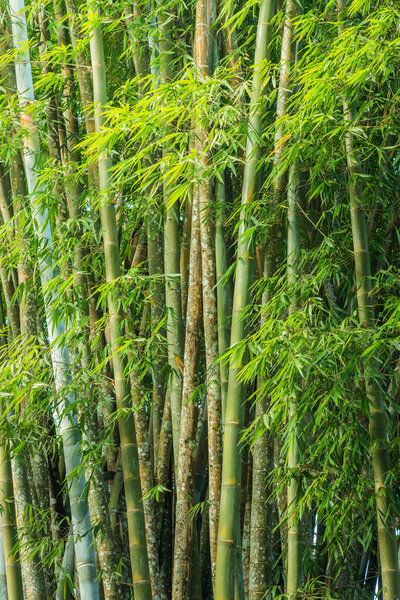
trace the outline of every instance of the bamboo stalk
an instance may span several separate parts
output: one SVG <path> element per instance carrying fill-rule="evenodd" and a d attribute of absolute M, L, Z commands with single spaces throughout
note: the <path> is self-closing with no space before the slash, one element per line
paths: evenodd
<path fill-rule="evenodd" d="M 245 333 L 245 324 L 242 313 L 249 300 L 249 292 L 253 277 L 254 245 L 252 239 L 246 238 L 245 234 L 249 226 L 248 208 L 257 192 L 257 179 L 256 175 L 260 154 L 259 140 L 262 130 L 260 104 L 260 98 L 262 91 L 262 79 L 259 68 L 261 61 L 268 59 L 270 54 L 271 27 L 270 22 L 275 10 L 274 0 L 262 0 L 258 22 L 254 63 L 255 67 L 252 84 L 251 105 L 247 138 L 245 171 L 244 172 L 238 246 L 237 264 L 232 313 L 231 348 L 241 342 Z M 228 392 L 224 428 L 222 478 L 219 525 L 218 533 L 215 592 L 215 600 L 221 600 L 233 597 L 236 574 L 235 563 L 240 501 L 240 463 L 239 438 L 243 420 L 242 405 L 244 394 L 243 384 L 237 378 L 243 362 L 237 360 L 232 360 L 229 370 Z"/>
<path fill-rule="evenodd" d="M 229 314 L 229 289 L 228 285 L 223 283 L 223 278 L 228 268 L 227 252 L 225 238 L 225 216 L 226 212 L 225 197 L 225 184 L 217 180 L 216 185 L 216 205 L 215 248 L 215 258 L 217 289 L 217 307 L 218 329 L 218 353 L 219 357 L 223 357 L 229 347 L 230 339 Z M 224 424 L 228 385 L 228 376 L 229 368 L 226 360 L 220 360 L 219 364 L 220 370 L 221 400 L 222 423 Z"/>
<path fill-rule="evenodd" d="M 4 555 L 3 539 L 2 526 L 1 517 L 0 519 L 0 600 L 8 600 L 7 586 L 6 575 L 6 569 Z"/>
<path fill-rule="evenodd" d="M 23 581 L 26 595 L 33 600 L 46 600 L 46 591 L 43 571 L 39 562 L 39 556 L 36 554 L 32 556 L 29 550 L 29 543 L 34 535 L 29 530 L 34 525 L 30 520 L 28 509 L 32 504 L 32 499 L 24 466 L 20 457 L 14 457 L 12 460 L 12 466 L 13 486 L 16 509 L 16 522 L 17 528 L 20 533 L 20 553 L 21 557 Z"/>
<path fill-rule="evenodd" d="M 213 584 L 214 588 L 217 545 L 218 523 L 221 477 L 221 391 L 219 367 L 216 363 L 218 356 L 218 333 L 217 300 L 215 291 L 216 279 L 216 259 L 215 254 L 211 180 L 206 174 L 207 167 L 210 162 L 207 131 L 203 126 L 198 126 L 197 130 L 195 148 L 198 155 L 201 172 L 201 179 L 197 184 L 199 200 L 202 278 L 203 320 L 206 361 L 206 381 L 207 391 L 209 478 L 209 503 L 210 550 Z M 198 77 L 202 79 L 210 74 L 211 52 L 211 27 L 213 15 L 213 0 L 198 0 L 196 11 L 196 25 L 194 47 L 194 56 Z"/>
<path fill-rule="evenodd" d="M 24 153 L 26 174 L 36 235 L 42 244 L 40 272 L 45 304 L 55 383 L 57 391 L 62 392 L 64 385 L 71 380 L 68 349 L 60 343 L 60 337 L 64 332 L 64 323 L 62 319 L 55 320 L 53 314 L 53 306 L 57 301 L 56 292 L 48 293 L 47 287 L 53 278 L 53 265 L 49 250 L 52 244 L 52 237 L 46 211 L 36 203 L 36 195 L 40 190 L 37 179 L 36 165 L 40 150 L 39 138 L 30 111 L 25 110 L 21 117 L 27 133 Z M 77 536 L 76 543 L 77 567 L 81 594 L 89 600 L 97 600 L 99 596 L 96 577 L 90 520 L 87 503 L 83 497 L 84 481 L 83 476 L 76 476 L 71 479 L 69 491 L 73 526 Z M 29 54 L 27 47 L 28 38 L 25 14 L 24 0 L 10 0 L 14 44 L 19 53 L 16 62 L 17 85 L 21 108 L 29 107 L 34 102 L 33 85 Z M 65 403 L 72 403 L 74 399 L 73 394 L 69 393 L 66 399 L 60 398 L 58 407 L 58 423 L 63 442 L 66 471 L 69 474 L 79 468 L 81 460 L 79 450 L 80 442 L 78 425 L 75 418 L 65 412 Z"/>
<path fill-rule="evenodd" d="M 365 359 L 364 365 L 366 394 L 369 406 L 369 430 L 373 471 L 375 487 L 375 497 L 377 516 L 377 532 L 382 583 L 382 600 L 397 600 L 400 596 L 400 576 L 395 527 L 395 517 L 393 505 L 393 492 L 391 478 L 391 462 L 387 439 L 386 411 L 383 395 L 377 377 L 379 366 L 373 357 Z M 344 120 L 347 127 L 345 142 L 349 182 L 350 212 L 353 243 L 359 323 L 362 328 L 374 329 L 375 325 L 375 313 L 372 295 L 371 272 L 366 218 L 362 198 L 360 176 L 363 172 L 354 142 L 354 136 L 350 129 L 354 119 L 350 104 L 346 98 L 343 103 Z M 343 19 L 347 0 L 337 0 L 339 17 Z M 339 35 L 343 32 L 344 22 L 339 26 Z"/>
<path fill-rule="evenodd" d="M 287 244 L 287 275 L 289 287 L 291 291 L 291 304 L 289 308 L 289 315 L 293 315 L 298 309 L 298 302 L 297 293 L 295 288 L 299 277 L 300 241 L 300 214 L 298 190 L 299 186 L 299 175 L 297 162 L 290 166 L 288 186 L 288 221 Z M 287 497 L 287 509 L 289 513 L 288 526 L 287 591 L 288 599 L 296 600 L 301 587 L 302 572 L 301 527 L 301 522 L 295 513 L 299 499 L 299 481 L 293 475 L 288 484 Z M 289 422 L 293 423 L 288 455 L 288 469 L 294 469 L 298 466 L 299 458 L 299 434 L 296 419 L 297 403 L 294 391 L 294 397 L 289 399 Z"/>
<path fill-rule="evenodd" d="M 118 409 L 124 409 L 124 414 L 118 418 L 121 443 L 121 462 L 123 471 L 128 523 L 129 543 L 135 600 L 151 600 L 151 590 L 146 543 L 145 526 L 139 474 L 138 455 L 134 420 L 132 412 L 126 413 L 132 407 L 129 382 L 125 376 L 126 358 L 119 350 L 120 339 L 124 335 L 123 318 L 117 291 L 113 290 L 108 297 L 108 302 L 111 348 L 113 361 L 116 397 Z M 102 225 L 106 273 L 107 281 L 111 283 L 120 277 L 121 273 L 117 227 L 114 206 L 110 201 L 112 164 L 107 152 L 103 152 L 99 158 L 99 174 L 101 199 L 100 206 L 100 216 Z M 94 90 L 96 131 L 100 132 L 104 124 L 103 112 L 106 102 L 106 79 L 102 33 L 97 3 L 92 5 L 94 17 L 97 21 L 91 34 L 90 43 Z"/>
<path fill-rule="evenodd" d="M 16 549 L 17 539 L 15 507 L 14 503 L 11 464 L 9 457 L 9 450 L 3 442 L 0 446 L 0 505 L 2 509 L 2 533 L 8 596 L 8 600 L 20 600 L 24 598 L 19 554 Z"/>
<path fill-rule="evenodd" d="M 180 425 L 182 398 L 182 376 L 181 371 L 183 363 L 184 338 L 183 327 L 181 294 L 179 209 L 177 203 L 170 205 L 171 187 L 169 181 L 164 181 L 163 190 L 165 211 L 164 224 L 164 253 L 165 299 L 167 314 L 167 326 L 168 363 L 170 368 L 169 383 L 171 403 L 171 413 L 173 437 L 174 472 L 178 473 L 178 464 Z M 166 84 L 171 81 L 173 71 L 172 66 L 173 55 L 172 36 L 172 27 L 171 20 L 163 9 L 158 13 L 159 37 L 160 67 L 161 83 Z M 168 148 L 163 148 L 163 155 L 167 156 Z"/>
<path fill-rule="evenodd" d="M 176 516 L 172 600 L 190 600 L 191 594 L 193 538 L 193 519 L 189 512 L 194 503 L 194 464 L 196 452 L 196 431 L 198 408 L 198 401 L 196 393 L 200 353 L 200 338 L 202 295 L 201 290 L 201 262 L 199 208 L 199 192 L 197 188 L 193 196 L 190 260 L 190 268 L 186 325 L 181 424 L 179 449 L 178 474 L 176 485 Z"/>

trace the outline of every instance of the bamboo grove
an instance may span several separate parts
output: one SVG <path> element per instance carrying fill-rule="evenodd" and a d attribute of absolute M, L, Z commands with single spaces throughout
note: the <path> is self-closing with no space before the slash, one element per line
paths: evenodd
<path fill-rule="evenodd" d="M 400 600 L 399 546 L 400 516 L 400 185 L 400 6 L 397 0 L 43 0 L 0 0 L 0 600 L 302 600 Z"/>

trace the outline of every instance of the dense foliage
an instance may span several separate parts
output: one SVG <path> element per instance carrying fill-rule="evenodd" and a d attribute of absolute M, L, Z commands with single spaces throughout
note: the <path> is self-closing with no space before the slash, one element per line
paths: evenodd
<path fill-rule="evenodd" d="M 169 600 L 400 599 L 398 537 L 400 512 L 399 159 L 400 6 L 396 0 L 197 0 L 190 3 L 151 0 L 0 0 L 0 511 L 0 600 L 101 599 Z"/>

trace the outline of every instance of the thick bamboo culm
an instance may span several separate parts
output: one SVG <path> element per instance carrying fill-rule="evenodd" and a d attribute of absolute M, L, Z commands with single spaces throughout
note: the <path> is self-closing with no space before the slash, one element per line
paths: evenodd
<path fill-rule="evenodd" d="M 151 600 L 151 588 L 146 543 L 145 525 L 143 509 L 135 428 L 133 414 L 119 418 L 119 427 L 121 443 L 121 461 L 123 473 L 127 512 L 131 563 L 134 591 L 136 600 Z M 118 237 L 114 206 L 111 202 L 111 175 L 112 161 L 104 151 L 99 159 L 99 189 L 101 196 L 100 209 L 107 281 L 111 283 L 120 277 L 121 272 Z M 120 409 L 132 407 L 132 403 L 129 382 L 125 374 L 126 368 L 126 359 L 118 349 L 119 340 L 123 334 L 123 316 L 118 299 L 118 291 L 112 290 L 108 297 L 108 308 L 110 324 L 111 349 L 113 361 L 117 405 Z M 95 21 L 90 40 L 90 46 L 93 77 L 96 131 L 100 132 L 104 124 L 103 110 L 107 99 L 102 32 L 97 4 L 93 4 Z"/>
<path fill-rule="evenodd" d="M 242 313 L 249 301 L 249 294 L 253 277 L 254 247 L 252 240 L 245 237 L 249 218 L 247 213 L 248 207 L 257 192 L 257 173 L 259 154 L 259 141 L 262 129 L 261 121 L 260 98 L 262 91 L 262 78 L 257 66 L 270 56 L 271 22 L 275 9 L 275 0 L 263 0 L 260 6 L 258 22 L 254 63 L 255 67 L 252 85 L 251 103 L 247 139 L 245 168 L 243 182 L 241 219 L 239 234 L 236 277 L 234 290 L 231 335 L 231 348 L 243 340 L 245 333 L 245 324 Z M 242 406 L 244 390 L 243 383 L 237 378 L 242 365 L 233 359 L 229 369 L 228 389 L 224 423 L 221 493 L 217 548 L 215 590 L 215 600 L 225 600 L 233 597 L 236 577 L 236 549 L 238 530 L 238 520 L 240 501 L 240 455 L 238 446 L 242 423 Z"/>

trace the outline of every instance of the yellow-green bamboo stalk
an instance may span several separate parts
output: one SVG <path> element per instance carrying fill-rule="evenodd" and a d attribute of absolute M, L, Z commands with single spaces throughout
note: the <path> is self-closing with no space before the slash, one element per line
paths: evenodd
<path fill-rule="evenodd" d="M 215 253 L 217 292 L 218 332 L 218 351 L 219 357 L 223 357 L 229 347 L 230 339 L 229 316 L 229 288 L 228 284 L 223 282 L 223 278 L 228 268 L 227 251 L 225 237 L 225 216 L 226 212 L 225 201 L 225 186 L 223 182 L 216 181 L 216 208 L 215 245 Z M 228 374 L 229 368 L 226 360 L 219 362 L 220 370 L 221 400 L 222 423 L 224 422 L 228 383 Z"/>
<path fill-rule="evenodd" d="M 129 543 L 135 600 L 151 600 L 151 590 L 146 543 L 145 525 L 139 474 L 138 456 L 134 421 L 132 412 L 125 412 L 132 407 L 129 381 L 126 376 L 126 357 L 119 351 L 120 341 L 124 334 L 123 317 L 117 291 L 113 290 L 108 297 L 111 349 L 113 361 L 117 407 L 125 410 L 119 419 L 119 425 L 121 444 L 121 462 L 123 471 L 128 523 Z M 106 150 L 99 157 L 99 175 L 101 199 L 100 209 L 107 281 L 111 283 L 120 277 L 121 271 L 118 237 L 115 210 L 110 198 L 112 162 Z M 90 45 L 95 107 L 95 121 L 96 131 L 100 132 L 104 125 L 104 109 L 107 100 L 103 42 L 100 15 L 97 3 L 92 4 L 94 24 L 90 39 Z"/>
<path fill-rule="evenodd" d="M 400 600 L 400 577 L 395 526 L 395 520 L 391 474 L 391 463 L 389 450 L 384 399 L 377 377 L 379 366 L 373 358 L 366 358 L 364 363 L 365 377 L 365 389 L 369 407 L 369 430 L 373 471 L 375 487 L 375 497 L 377 516 L 377 528 L 383 600 Z M 347 128 L 345 139 L 349 184 L 350 210 L 354 255 L 359 320 L 361 327 L 371 329 L 375 328 L 375 316 L 374 303 L 371 294 L 371 272 L 366 218 L 362 201 L 361 182 L 362 169 L 354 142 L 354 136 L 350 129 L 354 119 L 351 106 L 346 98 L 343 103 L 344 120 Z M 346 8 L 346 0 L 337 0 L 339 18 L 344 19 L 344 12 Z M 339 35 L 341 35 L 345 22 L 339 25 Z"/>
<path fill-rule="evenodd" d="M 0 504 L 2 511 L 1 517 L 2 521 L 2 533 L 8 597 L 8 600 L 21 600 L 24 598 L 19 554 L 16 547 L 18 541 L 16 527 L 15 528 L 16 519 L 13 492 L 11 465 L 9 457 L 9 450 L 3 442 L 0 446 Z"/>
<path fill-rule="evenodd" d="M 254 246 L 252 239 L 246 235 L 249 225 L 249 205 L 254 199 L 257 192 L 257 171 L 260 154 L 259 140 L 262 132 L 260 100 L 262 92 L 263 77 L 260 72 L 260 63 L 270 57 L 270 44 L 272 31 L 270 22 L 275 10 L 275 0 L 262 0 L 260 8 L 257 30 L 251 100 L 246 149 L 246 159 L 243 183 L 236 275 L 233 303 L 231 342 L 232 348 L 243 340 L 245 335 L 245 322 L 243 318 L 243 311 L 248 304 L 253 276 Z M 218 533 L 215 591 L 215 600 L 233 599 L 236 574 L 236 550 L 240 501 L 240 459 L 239 438 L 243 420 L 242 405 L 244 398 L 244 387 L 238 376 L 243 362 L 239 360 L 232 360 L 230 364 L 227 400 L 224 425 L 222 479 L 219 526 Z"/>

